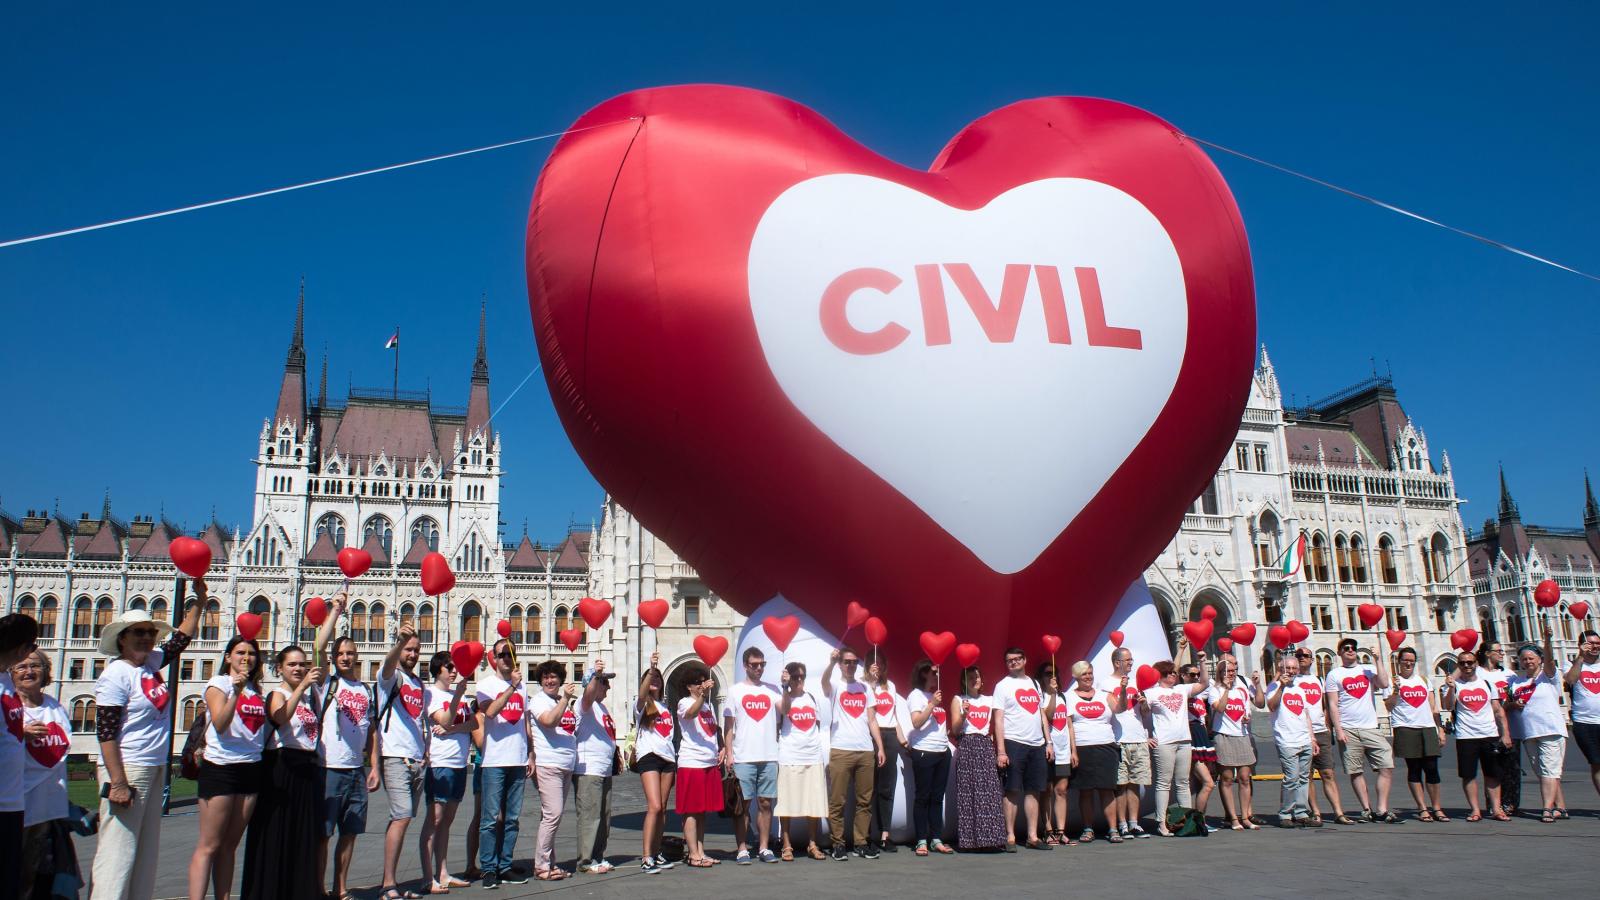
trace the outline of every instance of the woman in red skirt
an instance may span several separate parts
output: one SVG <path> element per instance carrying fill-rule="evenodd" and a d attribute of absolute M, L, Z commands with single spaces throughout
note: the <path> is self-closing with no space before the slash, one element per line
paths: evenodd
<path fill-rule="evenodd" d="M 687 865 L 698 868 L 710 867 L 716 863 L 704 853 L 704 821 L 706 812 L 720 812 L 723 808 L 722 767 L 726 760 L 720 745 L 718 714 L 712 699 L 714 684 L 709 669 L 695 664 L 685 672 L 683 684 L 686 694 L 676 705 L 677 726 L 681 735 L 681 742 L 678 750 L 675 811 L 683 818 Z"/>

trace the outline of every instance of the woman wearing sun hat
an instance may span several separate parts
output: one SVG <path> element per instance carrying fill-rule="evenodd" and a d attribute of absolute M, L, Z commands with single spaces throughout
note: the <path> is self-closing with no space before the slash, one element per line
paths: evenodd
<path fill-rule="evenodd" d="M 182 623 L 175 632 L 167 623 L 154 621 L 145 610 L 128 610 L 105 627 L 99 640 L 100 652 L 113 658 L 96 683 L 95 695 L 100 756 L 99 777 L 103 793 L 98 840 L 93 869 L 93 900 L 148 900 L 153 894 L 159 859 L 160 799 L 166 783 L 172 728 L 168 706 L 173 700 L 159 670 L 181 654 L 195 635 L 207 595 L 204 579 L 194 579 L 195 597 L 187 602 Z"/>

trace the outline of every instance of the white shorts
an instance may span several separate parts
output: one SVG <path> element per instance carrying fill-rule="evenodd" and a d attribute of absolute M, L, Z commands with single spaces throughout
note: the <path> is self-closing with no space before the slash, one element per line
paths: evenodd
<path fill-rule="evenodd" d="M 1566 737 L 1559 735 L 1549 735 L 1524 739 L 1522 742 L 1531 766 L 1538 777 L 1558 779 L 1562 776 L 1566 743 Z"/>

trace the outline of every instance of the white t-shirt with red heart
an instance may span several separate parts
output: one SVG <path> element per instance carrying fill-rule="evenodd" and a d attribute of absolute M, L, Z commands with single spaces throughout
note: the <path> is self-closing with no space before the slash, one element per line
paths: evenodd
<path fill-rule="evenodd" d="M 380 722 L 380 756 L 421 760 L 424 755 L 424 717 L 426 702 L 424 685 L 418 677 L 397 666 L 392 677 L 386 681 L 380 677 L 378 688 L 379 709 L 383 716 Z M 391 701 L 391 696 L 398 686 L 399 694 Z"/>
<path fill-rule="evenodd" d="M 1250 714 L 1253 692 L 1248 682 L 1236 676 L 1232 685 L 1225 690 L 1221 685 L 1213 683 L 1206 693 L 1212 712 L 1212 729 L 1214 733 L 1234 737 L 1245 737 L 1249 735 Z"/>
<path fill-rule="evenodd" d="M 1507 685 L 1508 696 L 1520 703 L 1519 707 L 1508 710 L 1508 723 L 1514 740 L 1550 736 L 1564 736 L 1567 730 L 1560 710 L 1557 678 L 1541 674 L 1532 678 L 1520 674 L 1512 676 Z"/>
<path fill-rule="evenodd" d="M 1149 734 L 1144 723 L 1140 702 L 1144 695 L 1133 686 L 1130 678 L 1128 708 L 1115 716 L 1117 738 L 1119 743 L 1143 743 L 1148 740 Z M 1121 688 L 1121 678 L 1113 676 L 1102 680 L 1098 688 L 1116 698 Z"/>
<path fill-rule="evenodd" d="M 871 709 L 871 690 L 863 681 L 835 682 L 830 712 L 831 722 L 830 748 L 845 751 L 871 751 L 875 749 L 870 728 L 875 727 L 875 714 Z"/>
<path fill-rule="evenodd" d="M 1409 678 L 1395 678 L 1394 687 L 1398 698 L 1390 712 L 1391 728 L 1407 727 L 1412 728 L 1434 728 L 1435 722 L 1429 700 L 1431 690 L 1425 680 L 1419 676 Z"/>
<path fill-rule="evenodd" d="M 898 693 L 892 681 L 885 680 L 875 685 L 870 685 L 876 725 L 881 728 L 893 729 L 898 724 L 902 726 L 902 730 L 909 732 L 910 728 L 909 716 L 905 708 L 905 702 Z"/>
<path fill-rule="evenodd" d="M 1311 742 L 1311 726 L 1305 697 L 1297 685 L 1292 684 L 1286 688 L 1275 679 L 1265 688 L 1269 706 L 1273 696 L 1278 695 L 1280 699 L 1272 718 L 1274 738 L 1277 745 L 1290 750 L 1308 747 Z"/>
<path fill-rule="evenodd" d="M 1504 702 L 1508 696 L 1508 688 L 1513 675 L 1512 671 L 1502 668 L 1494 669 L 1480 666 L 1478 675 L 1492 685 L 1496 691 L 1496 698 Z"/>
<path fill-rule="evenodd" d="M 1050 713 L 1048 726 L 1049 735 L 1054 752 L 1056 765 L 1068 765 L 1070 761 L 1070 754 L 1072 747 L 1072 719 L 1066 695 L 1056 694 Z"/>
<path fill-rule="evenodd" d="M 962 694 L 959 698 L 963 708 L 962 736 L 974 734 L 987 736 L 991 733 L 994 699 L 989 695 L 968 696 Z"/>
<path fill-rule="evenodd" d="M 778 760 L 779 766 L 815 765 L 827 762 L 824 735 L 827 728 L 827 710 L 811 692 L 807 691 L 791 700 L 788 713 L 782 721 L 779 738 Z"/>
<path fill-rule="evenodd" d="M 1075 743 L 1079 747 L 1117 743 L 1115 731 L 1115 714 L 1112 710 L 1112 697 L 1104 691 L 1094 691 L 1090 697 L 1085 698 L 1075 689 L 1065 695 L 1074 732 Z"/>
<path fill-rule="evenodd" d="M 332 682 L 324 686 L 321 752 L 325 767 L 331 769 L 361 769 L 365 764 L 364 750 L 372 720 L 377 713 L 371 694 L 364 683 L 335 675 Z"/>
<path fill-rule="evenodd" d="M 718 726 L 715 706 L 708 700 L 704 700 L 693 719 L 686 719 L 687 712 L 696 699 L 691 696 L 685 696 L 678 701 L 677 712 L 678 726 L 682 734 L 678 749 L 677 764 L 682 768 L 709 768 L 718 765 Z"/>
<path fill-rule="evenodd" d="M 1322 733 L 1327 732 L 1326 711 L 1322 701 L 1325 693 L 1322 680 L 1307 674 L 1302 674 L 1296 677 L 1294 684 L 1304 698 L 1313 727 L 1313 732 Z"/>
<path fill-rule="evenodd" d="M 1339 709 L 1339 723 L 1342 728 L 1361 728 L 1370 729 L 1378 727 L 1376 708 L 1376 669 L 1370 665 L 1359 664 L 1354 666 L 1342 666 L 1331 669 L 1324 680 L 1324 692 L 1334 697 Z"/>
<path fill-rule="evenodd" d="M 15 692 L 13 682 L 9 673 L 0 673 L 0 711 L 4 717 L 7 732 L 0 735 L 0 812 L 14 812 L 24 810 L 23 770 L 24 766 L 24 705 Z"/>
<path fill-rule="evenodd" d="M 773 762 L 778 759 L 779 747 L 778 734 L 781 697 L 777 689 L 766 683 L 739 682 L 732 687 L 723 710 L 725 718 L 733 720 L 734 726 L 732 749 L 732 758 L 735 763 Z"/>
<path fill-rule="evenodd" d="M 143 667 L 136 667 L 124 659 L 112 660 L 96 682 L 95 699 L 97 707 L 122 707 L 125 711 L 118 742 L 124 766 L 163 766 L 169 762 L 171 727 L 168 711 L 171 695 L 160 672 L 166 653 L 158 648 L 150 652 Z M 0 810 L 6 810 L 12 796 L 20 805 L 20 791 L 8 795 L 0 783 Z"/>
<path fill-rule="evenodd" d="M 431 734 L 435 713 L 448 710 L 454 695 L 454 690 L 443 690 L 430 686 L 425 689 L 425 724 L 429 728 L 428 761 L 431 767 L 443 769 L 460 769 L 468 766 L 471 737 L 469 732 L 452 733 L 441 736 Z M 473 697 L 464 695 L 456 708 L 453 724 L 462 724 L 471 720 L 475 712 Z"/>
<path fill-rule="evenodd" d="M 1043 746 L 1044 736 L 1039 711 L 1044 707 L 1044 693 L 1033 679 L 1025 677 L 1007 676 L 996 684 L 993 696 L 1004 716 L 1004 740 L 1031 746 Z"/>
<path fill-rule="evenodd" d="M 579 775 L 606 777 L 617 774 L 613 769 L 616 746 L 616 729 L 614 720 L 605 704 L 599 701 L 585 705 L 580 697 L 578 704 L 578 718 L 576 760 L 574 772 Z"/>
<path fill-rule="evenodd" d="M 1494 738 L 1499 736 L 1499 729 L 1493 711 L 1493 702 L 1498 700 L 1499 692 L 1492 682 L 1482 677 L 1476 677 L 1470 682 L 1454 681 L 1455 695 L 1455 716 L 1456 738 L 1463 739 Z"/>
<path fill-rule="evenodd" d="M 559 695 L 553 697 L 541 688 L 535 688 L 530 691 L 527 712 L 532 718 L 535 766 L 574 772 L 577 760 L 577 735 L 580 717 L 577 709 L 582 696 L 568 703 L 554 724 L 547 727 L 540 718 L 560 705 Z"/>
<path fill-rule="evenodd" d="M 676 749 L 673 743 L 673 736 L 675 732 L 675 718 L 663 703 L 656 703 L 657 714 L 647 722 L 642 717 L 642 707 L 636 707 L 635 718 L 637 724 L 634 753 L 636 759 L 641 759 L 647 755 L 654 755 L 665 762 L 674 762 L 676 758 Z"/>
<path fill-rule="evenodd" d="M 1578 681 L 1572 685 L 1572 717 L 1575 722 L 1587 724 L 1600 724 L 1600 662 L 1581 664 Z"/>
<path fill-rule="evenodd" d="M 526 717 L 532 714 L 528 683 L 519 684 L 494 716 L 486 715 L 488 707 L 509 688 L 508 682 L 493 672 L 485 672 L 476 677 L 474 697 L 479 711 L 484 714 L 484 729 L 481 765 L 487 767 L 504 767 L 525 766 L 529 757 Z M 543 691 L 536 688 L 534 692 L 543 697 Z M 540 764 L 554 764 L 542 758 Z"/>
<path fill-rule="evenodd" d="M 316 694 L 315 687 L 308 687 L 306 692 L 302 693 L 298 705 L 292 710 L 287 722 L 281 726 L 269 725 L 268 749 L 283 748 L 310 751 L 316 751 L 322 723 L 311 699 Z M 268 697 L 269 716 L 274 694 L 281 699 L 277 702 L 287 703 L 294 689 L 281 682 L 273 688 Z"/>
<path fill-rule="evenodd" d="M 231 675 L 219 674 L 207 682 L 206 695 L 214 688 L 221 692 L 234 709 L 234 713 L 225 732 L 218 733 L 214 720 L 208 720 L 204 760 L 215 765 L 230 765 L 259 762 L 269 728 L 265 699 L 254 685 L 246 682 L 236 695 Z"/>
<path fill-rule="evenodd" d="M 946 728 L 948 714 L 944 708 L 935 706 L 924 720 L 920 728 L 913 726 L 906 736 L 912 750 L 935 753 L 948 751 L 949 745 Z M 908 717 L 926 710 L 932 699 L 932 694 L 919 689 L 911 692 L 905 703 Z"/>
<path fill-rule="evenodd" d="M 27 738 L 22 770 L 22 790 L 25 794 L 24 811 L 24 827 L 67 817 L 69 804 L 66 781 L 66 759 L 70 749 L 70 720 L 58 701 L 46 693 L 39 707 L 24 707 L 24 725 L 43 723 L 49 732 L 41 737 Z M 0 740 L 10 740 L 9 736 L 0 734 Z"/>
<path fill-rule="evenodd" d="M 1191 741 L 1192 734 L 1188 726 L 1190 691 L 1187 687 L 1169 687 L 1158 684 L 1144 693 L 1150 711 L 1152 728 L 1156 741 L 1160 744 L 1173 744 Z"/>

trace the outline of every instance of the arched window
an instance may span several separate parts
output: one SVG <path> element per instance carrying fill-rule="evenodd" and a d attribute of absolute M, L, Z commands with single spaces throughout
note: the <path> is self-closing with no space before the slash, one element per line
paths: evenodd
<path fill-rule="evenodd" d="M 1335 538 L 1334 549 L 1339 581 L 1343 583 L 1351 582 L 1351 569 L 1349 553 L 1346 537 L 1342 534 L 1337 534 Z"/>
<path fill-rule="evenodd" d="M 1217 515 L 1219 510 L 1218 494 L 1215 477 L 1207 485 L 1201 496 L 1197 498 L 1191 510 L 1195 513 L 1209 515 Z"/>
<path fill-rule="evenodd" d="M 93 697 L 80 697 L 73 700 L 72 705 L 72 729 L 74 734 L 88 734 L 96 731 L 96 704 Z"/>
<path fill-rule="evenodd" d="M 314 541 L 320 539 L 324 533 L 328 533 L 336 550 L 343 549 L 345 545 L 346 535 L 346 528 L 344 520 L 338 515 L 334 513 L 327 513 L 318 519 L 315 528 L 315 536 Z"/>
<path fill-rule="evenodd" d="M 1456 659 L 1452 656 L 1445 656 L 1438 660 L 1435 665 L 1435 675 L 1441 679 L 1446 679 L 1453 675 L 1457 667 Z"/>
<path fill-rule="evenodd" d="M 1391 585 L 1398 584 L 1398 574 L 1393 541 L 1388 535 L 1384 535 L 1379 538 L 1378 547 L 1380 574 L 1383 583 Z"/>
<path fill-rule="evenodd" d="M 1452 571 L 1449 542 L 1442 533 L 1436 532 L 1433 536 L 1429 550 L 1432 557 L 1433 577 L 1429 580 L 1436 583 L 1445 581 L 1450 575 Z"/>
<path fill-rule="evenodd" d="M 375 536 L 377 537 L 386 556 L 392 556 L 392 523 L 383 515 L 374 515 L 367 520 L 363 528 L 363 543 Z"/>
<path fill-rule="evenodd" d="M 1325 679 L 1328 673 L 1334 666 L 1334 657 L 1332 653 L 1325 649 L 1317 651 L 1315 656 L 1316 674 L 1319 679 Z"/>
<path fill-rule="evenodd" d="M 110 597 L 102 597 L 96 604 L 92 634 L 94 638 L 98 639 L 106 627 L 111 621 L 114 615 L 114 603 Z"/>
<path fill-rule="evenodd" d="M 1326 538 L 1320 532 L 1313 535 L 1309 556 L 1309 574 L 1312 581 L 1327 582 L 1331 581 Z"/>
<path fill-rule="evenodd" d="M 203 610 L 200 634 L 201 639 L 214 641 L 219 639 L 220 629 L 220 602 L 212 598 L 206 604 Z"/>
<path fill-rule="evenodd" d="M 461 607 L 461 640 L 468 641 L 481 641 L 481 623 L 482 615 L 481 608 L 477 602 L 470 600 Z"/>
<path fill-rule="evenodd" d="M 509 639 L 515 644 L 521 646 L 524 641 L 522 608 L 516 604 L 508 608 L 507 619 L 511 633 Z"/>
<path fill-rule="evenodd" d="M 1505 608 L 1505 613 L 1507 632 L 1507 640 L 1513 644 L 1525 642 L 1527 639 L 1524 624 L 1515 604 L 1508 603 Z"/>
<path fill-rule="evenodd" d="M 261 649 L 264 658 L 271 646 L 274 633 L 273 628 L 273 607 L 271 601 L 263 596 L 257 596 L 248 603 L 247 611 L 260 617 L 262 626 L 258 639 L 258 645 Z"/>
<path fill-rule="evenodd" d="M 196 697 L 191 697 L 183 701 L 182 710 L 182 730 L 186 732 L 190 729 L 204 706 L 203 699 Z"/>
<path fill-rule="evenodd" d="M 1352 575 L 1352 580 L 1357 583 L 1368 583 L 1368 574 L 1366 549 L 1360 535 L 1355 534 L 1350 536 L 1350 559 Z"/>
<path fill-rule="evenodd" d="M 367 625 L 367 605 L 363 602 L 357 602 L 351 606 L 350 617 L 350 637 L 357 643 L 366 643 Z"/>
<path fill-rule="evenodd" d="M 419 607 L 417 628 L 420 641 L 425 646 L 433 645 L 435 640 L 435 608 L 431 603 L 425 602 Z"/>
<path fill-rule="evenodd" d="M 412 525 L 410 531 L 411 538 L 409 544 L 414 545 L 419 539 L 424 542 L 430 551 L 437 552 L 439 543 L 439 531 L 437 523 L 432 518 L 424 517 L 415 521 Z"/>
<path fill-rule="evenodd" d="M 128 610 L 147 610 L 147 604 L 145 599 L 141 597 L 134 597 L 129 603 Z"/>
<path fill-rule="evenodd" d="M 86 596 L 81 596 L 74 602 L 72 618 L 71 635 L 72 639 L 87 639 L 91 636 L 92 618 L 92 599 Z"/>
<path fill-rule="evenodd" d="M 1255 540 L 1256 563 L 1259 568 L 1270 569 L 1278 564 L 1278 539 L 1279 523 L 1278 518 L 1268 509 L 1260 514 Z"/>
<path fill-rule="evenodd" d="M 1562 640 L 1573 640 L 1573 620 L 1569 612 L 1567 603 L 1562 602 L 1559 607 L 1559 619 L 1561 624 L 1560 633 Z"/>
<path fill-rule="evenodd" d="M 542 613 L 538 606 L 534 605 L 528 607 L 525 612 L 524 627 L 527 640 L 530 644 L 539 644 L 543 643 L 542 624 Z"/>
<path fill-rule="evenodd" d="M 1482 606 L 1479 610 L 1479 631 L 1485 642 L 1499 642 L 1499 634 L 1495 619 L 1491 608 Z"/>
<path fill-rule="evenodd" d="M 411 603 L 407 602 L 400 607 L 398 627 L 403 627 L 409 625 L 415 632 L 419 631 L 417 622 L 415 605 Z"/>
<path fill-rule="evenodd" d="M 558 639 L 561 631 L 569 630 L 569 612 L 567 606 L 557 606 L 554 611 L 554 630 Z"/>
<path fill-rule="evenodd" d="M 59 615 L 59 602 L 55 597 L 47 595 L 40 600 L 38 620 L 39 624 L 38 633 L 39 640 L 55 639 Z"/>
<path fill-rule="evenodd" d="M 38 621 L 38 615 L 37 602 L 33 596 L 24 593 L 18 600 L 15 609 L 16 613 L 28 615 Z"/>
<path fill-rule="evenodd" d="M 369 606 L 368 621 L 368 630 L 367 639 L 369 643 L 384 643 L 388 640 L 386 612 L 383 602 L 374 602 Z"/>
<path fill-rule="evenodd" d="M 149 609 L 152 620 L 157 621 L 168 621 L 168 602 L 163 598 L 157 597 L 151 599 Z"/>

